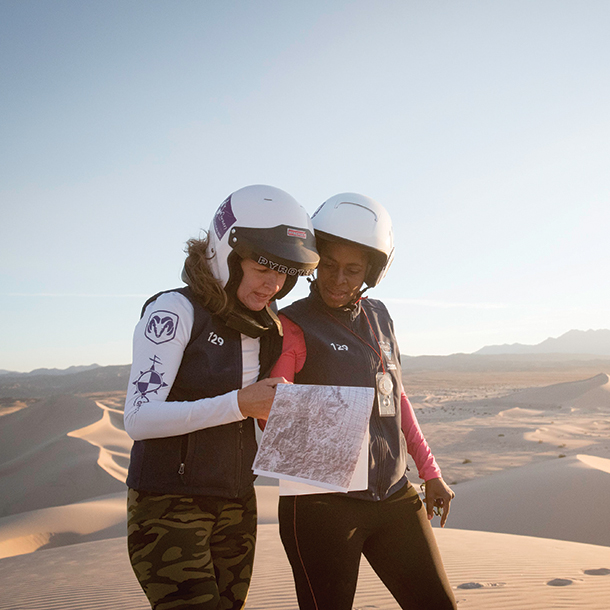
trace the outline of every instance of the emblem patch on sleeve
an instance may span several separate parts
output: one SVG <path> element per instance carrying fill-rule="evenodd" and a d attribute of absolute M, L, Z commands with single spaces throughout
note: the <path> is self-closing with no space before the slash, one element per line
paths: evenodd
<path fill-rule="evenodd" d="M 177 328 L 179 320 L 179 316 L 175 313 L 163 310 L 158 310 L 150 314 L 146 325 L 145 336 L 151 341 L 156 344 L 161 344 L 172 340 L 176 336 Z"/>
<path fill-rule="evenodd" d="M 163 380 L 164 373 L 155 370 L 155 364 L 162 364 L 155 354 L 151 359 L 152 365 L 147 371 L 141 371 L 139 376 L 133 383 L 136 395 L 132 403 L 138 407 L 150 401 L 147 395 L 151 393 L 156 393 L 161 389 L 168 386 Z"/>

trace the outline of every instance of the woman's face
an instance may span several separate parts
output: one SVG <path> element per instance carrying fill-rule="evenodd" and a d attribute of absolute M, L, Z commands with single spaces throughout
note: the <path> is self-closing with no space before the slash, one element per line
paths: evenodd
<path fill-rule="evenodd" d="M 327 242 L 320 253 L 320 261 L 317 271 L 317 283 L 320 294 L 326 305 L 332 308 L 336 308 L 344 306 L 351 302 L 357 295 L 364 281 L 368 263 L 368 258 L 365 252 L 358 247 L 339 243 Z"/>
<path fill-rule="evenodd" d="M 283 286 L 286 279 L 286 275 L 270 269 L 250 259 L 242 259 L 241 264 L 243 272 L 243 277 L 236 293 L 237 297 L 242 304 L 249 309 L 254 311 L 258 311 L 262 310 Z"/>

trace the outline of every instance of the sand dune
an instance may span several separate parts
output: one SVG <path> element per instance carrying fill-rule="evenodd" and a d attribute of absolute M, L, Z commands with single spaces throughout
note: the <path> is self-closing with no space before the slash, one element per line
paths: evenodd
<path fill-rule="evenodd" d="M 603 373 L 589 379 L 556 384 L 540 388 L 525 389 L 514 393 L 509 396 L 498 399 L 498 403 L 521 405 L 528 405 L 536 407 L 568 407 L 591 408 L 602 410 L 610 407 L 610 379 L 607 374 Z"/>
<path fill-rule="evenodd" d="M 125 491 L 77 503 L 25 512 L 0 518 L 0 559 L 33 552 L 38 550 L 121 536 L 127 531 L 126 516 L 126 491 Z M 277 524 L 278 486 L 257 486 L 258 512 L 259 524 Z"/>
<path fill-rule="evenodd" d="M 448 528 L 435 530 L 460 608 L 507 610 L 573 608 L 608 609 L 610 596 L 610 536 L 606 521 L 610 497 L 610 379 L 603 373 L 587 379 L 513 391 L 477 387 L 460 388 L 458 395 L 443 389 L 427 391 L 416 408 L 422 427 L 448 481 L 458 480 Z M 105 608 L 142 609 L 149 607 L 131 571 L 126 552 L 125 478 L 131 442 L 123 430 L 120 398 L 116 394 L 56 397 L 4 405 L 0 431 L 0 580 L 0 610 L 75 609 L 101 610 Z M 260 529 L 254 579 L 247 610 L 289 610 L 297 608 L 289 568 L 277 532 L 277 485 L 257 485 Z M 390 610 L 398 607 L 365 562 L 354 606 L 356 610 Z"/>
<path fill-rule="evenodd" d="M 586 608 L 590 610 L 607 610 L 610 597 L 610 549 L 593 545 L 493 533 L 446 529 L 436 531 L 448 574 L 461 610 L 548 610 L 560 608 Z M 32 554 L 0 560 L 0 577 L 3 593 L 0 603 L 0 610 L 100 610 L 119 608 L 123 610 L 144 610 L 149 607 L 132 573 L 127 557 L 124 537 L 45 550 Z M 261 525 L 252 585 L 246 610 L 296 610 L 297 606 L 288 563 L 282 550 L 276 525 Z M 397 610 L 397 605 L 367 564 L 363 563 L 354 606 L 355 610 Z"/>
<path fill-rule="evenodd" d="M 122 427 L 123 410 L 118 409 L 107 406 L 101 402 L 95 401 L 96 406 L 102 411 L 102 418 L 96 422 L 80 429 L 69 432 L 67 436 L 84 440 L 94 446 L 99 448 L 99 455 L 97 463 L 103 470 L 122 483 L 126 480 L 132 441 Z"/>
<path fill-rule="evenodd" d="M 427 439 L 441 465 L 445 478 L 451 483 L 459 483 L 509 469 L 581 453 L 610 459 L 610 384 L 607 375 L 601 374 L 585 380 L 511 392 L 502 396 L 484 396 L 485 392 L 479 392 L 479 397 L 468 401 L 447 401 L 430 406 L 423 403 L 414 403 L 418 418 Z"/>
<path fill-rule="evenodd" d="M 106 494 L 124 491 L 124 482 L 116 478 L 116 469 L 100 467 L 100 444 L 104 446 L 104 453 L 126 452 L 131 444 L 128 437 L 115 421 L 109 426 L 104 421 L 104 417 L 109 418 L 111 414 L 94 401 L 84 397 L 66 396 L 47 399 L 10 414 L 3 416 L 0 431 L 0 479 L 3 491 L 0 497 L 0 517 L 55 506 L 78 502 Z M 97 423 L 93 430 L 102 431 L 97 444 L 78 438 L 79 433 L 85 436 L 93 433 L 89 426 Z M 126 453 L 123 463 L 116 462 L 117 466 L 126 467 L 127 459 Z"/>
<path fill-rule="evenodd" d="M 0 464 L 5 464 L 37 451 L 59 439 L 64 438 L 67 433 L 98 420 L 101 414 L 94 402 L 86 398 L 78 396 L 61 396 L 39 401 L 17 411 L 4 415 L 0 429 Z M 24 403 L 17 401 L 19 405 Z"/>
<path fill-rule="evenodd" d="M 32 411 L 16 425 L 10 421 L 12 433 L 22 423 L 30 424 L 30 419 L 46 409 L 52 409 L 54 416 L 52 429 L 47 429 L 48 439 L 37 446 L 25 445 L 23 454 L 4 464 L 3 488 L 11 490 L 22 499 L 14 505 L 8 505 L 8 515 L 0 519 L 0 558 L 29 553 L 38 550 L 120 536 L 126 531 L 126 489 L 124 485 L 132 442 L 122 427 L 122 410 L 100 401 L 51 399 Z M 277 487 L 259 487 L 259 523 L 277 523 Z M 108 483 L 105 472 L 116 481 L 119 492 L 73 503 L 74 494 L 65 491 L 65 481 L 69 476 L 73 485 L 82 495 L 99 488 L 99 479 L 103 478 Z M 85 420 L 94 422 L 80 428 L 66 432 L 67 420 L 78 424 Z M 22 484 L 27 487 L 27 493 L 12 479 L 22 477 L 25 471 L 28 478 Z M 48 507 L 23 511 L 24 507 L 42 505 Z M 30 466 L 36 469 L 36 477 L 29 476 Z M 72 417 L 75 411 L 80 414 L 80 418 Z M 54 491 L 62 494 L 63 503 Z M 93 482 L 88 476 L 94 474 Z"/>
<path fill-rule="evenodd" d="M 610 460 L 593 456 L 578 455 L 508 470 L 454 486 L 456 499 L 452 506 L 450 521 L 452 527 L 535 536 L 610 546 L 610 529 L 608 525 L 608 508 L 610 504 Z"/>
<path fill-rule="evenodd" d="M 43 549 L 123 535 L 126 530 L 125 516 L 126 490 L 124 486 L 132 441 L 122 427 L 122 410 L 102 402 L 84 398 L 67 397 L 49 399 L 3 420 L 3 434 L 13 440 L 20 437 L 19 430 L 34 428 L 34 433 L 27 436 L 25 443 L 15 443 L 4 447 L 4 456 L 9 458 L 0 466 L 3 488 L 13 491 L 5 497 L 4 507 L 6 516 L 0 519 L 0 557 L 7 557 Z M 121 490 L 98 499 L 99 492 L 110 489 Z M 35 418 L 41 418 L 46 426 L 40 427 L 34 423 Z M 76 429 L 68 429 L 83 423 L 88 424 Z M 44 441 L 36 437 L 45 434 Z M 10 496 L 20 498 L 12 501 Z"/>
<path fill-rule="evenodd" d="M 126 493 L 123 492 L 64 506 L 46 508 L 10 516 L 0 519 L 0 558 L 29 553 L 42 549 L 62 546 L 95 540 L 105 539 L 124 535 L 126 531 Z"/>

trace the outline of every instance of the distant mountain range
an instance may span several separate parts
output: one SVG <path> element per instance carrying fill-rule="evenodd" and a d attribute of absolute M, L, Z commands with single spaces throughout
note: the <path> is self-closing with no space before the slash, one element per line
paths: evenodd
<path fill-rule="evenodd" d="M 55 368 L 51 369 L 47 368 L 39 368 L 26 373 L 22 373 L 1 369 L 0 370 L 0 375 L 9 375 L 13 376 L 26 375 L 30 376 L 39 375 L 63 375 L 82 372 L 83 371 L 99 368 L 101 366 L 97 364 L 90 364 L 92 365 L 80 366 L 71 366 L 66 369 L 59 369 Z"/>
<path fill-rule="evenodd" d="M 565 360 L 572 356 L 577 360 L 591 356 L 610 357 L 610 329 L 600 329 L 587 331 L 571 330 L 557 338 L 549 338 L 536 345 L 510 344 L 486 346 L 472 354 L 456 354 L 449 356 L 424 356 L 412 357 L 403 355 L 403 369 L 408 370 L 414 367 L 424 367 L 441 368 L 449 366 L 468 367 L 475 366 L 484 368 L 492 363 L 477 357 L 486 356 L 514 356 L 519 360 L 525 358 L 533 365 L 536 356 L 544 355 L 544 359 Z M 66 369 L 37 369 L 27 373 L 19 373 L 0 369 L 0 399 L 7 397 L 17 398 L 41 394 L 46 395 L 56 395 L 62 393 L 112 391 L 124 391 L 127 387 L 131 365 L 103 366 L 93 364 L 85 366 L 72 366 Z"/>
<path fill-rule="evenodd" d="M 536 345 L 510 344 L 487 346 L 473 353 L 477 355 L 520 354 L 584 354 L 606 356 L 610 356 L 610 330 L 605 329 L 583 331 L 579 330 L 571 330 L 557 338 L 549 338 Z"/>
<path fill-rule="evenodd" d="M 74 394 L 118 391 L 126 392 L 128 384 L 131 365 L 101 366 L 95 365 L 82 367 L 71 367 L 61 374 L 51 374 L 44 372 L 33 371 L 29 373 L 6 373 L 0 376 L 0 405 L 8 399 L 16 399 L 54 396 L 62 394 Z"/>

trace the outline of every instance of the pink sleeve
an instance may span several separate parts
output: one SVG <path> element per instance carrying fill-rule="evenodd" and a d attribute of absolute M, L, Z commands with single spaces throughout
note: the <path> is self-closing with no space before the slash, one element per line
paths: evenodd
<path fill-rule="evenodd" d="M 406 439 L 408 452 L 415 462 L 420 478 L 426 481 L 435 478 L 441 477 L 441 472 L 426 441 L 416 418 L 413 408 L 408 399 L 403 389 L 401 393 L 401 425 L 403 433 Z"/>
<path fill-rule="evenodd" d="M 295 374 L 302 369 L 306 359 L 306 346 L 303 332 L 299 326 L 280 313 L 279 317 L 284 330 L 282 353 L 272 370 L 270 376 L 273 377 L 283 377 L 290 382 L 294 381 Z"/>
<path fill-rule="evenodd" d="M 290 382 L 294 382 L 295 374 L 301 370 L 306 360 L 306 346 L 303 332 L 299 326 L 280 313 L 279 318 L 282 324 L 283 330 L 283 343 L 282 352 L 278 360 L 271 371 L 270 377 L 283 377 Z M 258 419 L 258 425 L 264 431 L 266 420 Z"/>

